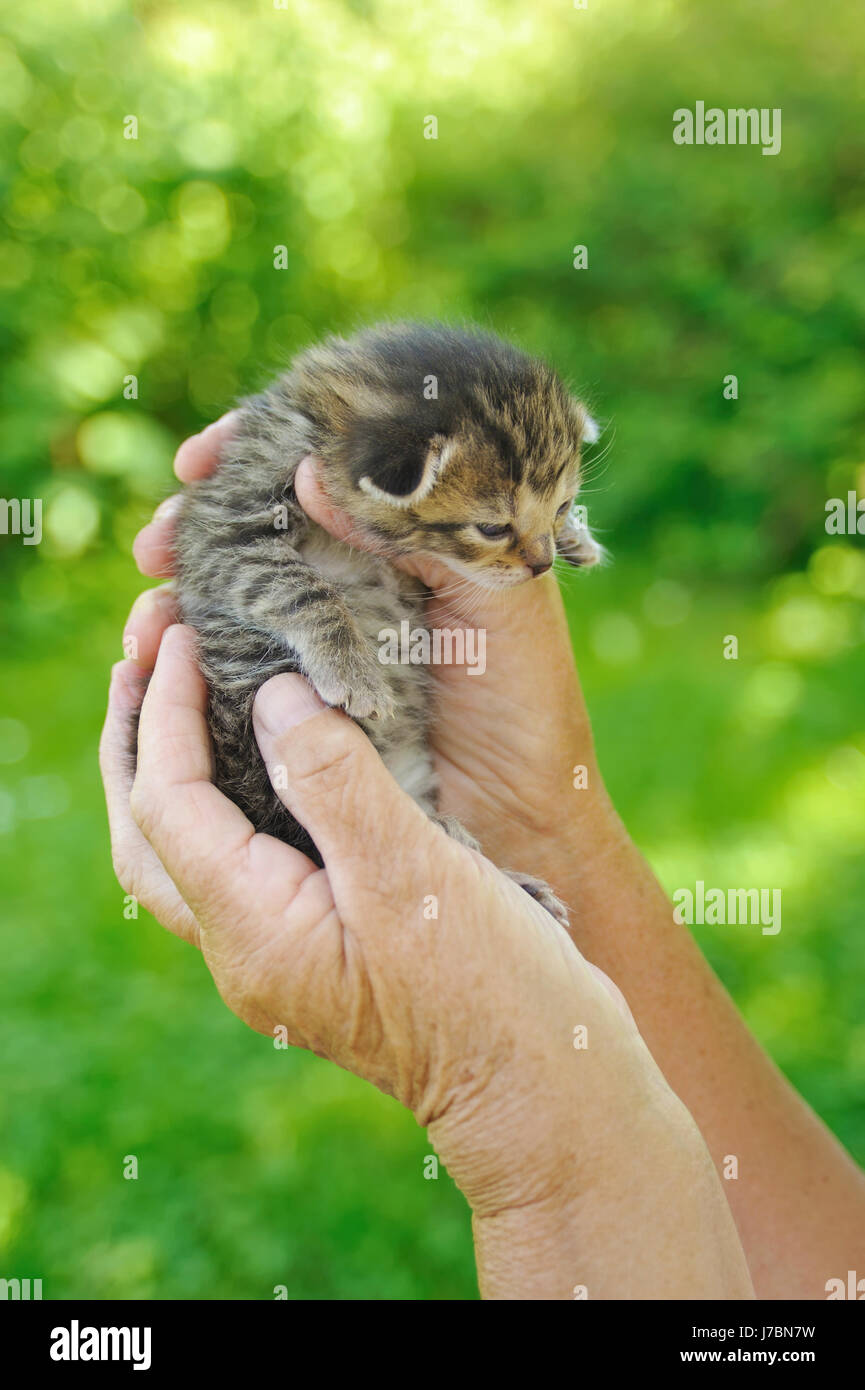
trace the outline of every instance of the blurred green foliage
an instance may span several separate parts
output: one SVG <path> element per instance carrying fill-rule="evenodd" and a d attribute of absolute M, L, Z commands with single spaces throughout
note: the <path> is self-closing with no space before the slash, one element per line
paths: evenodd
<path fill-rule="evenodd" d="M 607 777 L 625 817 L 666 884 L 782 887 L 784 929 L 774 938 L 748 927 L 694 929 L 758 1037 L 859 1159 L 865 1158 L 865 940 L 860 921 L 865 830 L 865 558 L 860 540 L 825 535 L 824 501 L 865 485 L 863 458 L 863 12 L 855 1 L 590 0 L 584 12 L 560 0 L 448 0 L 434 5 L 368 0 L 239 3 L 6 0 L 0 68 L 5 233 L 0 253 L 4 497 L 43 497 L 45 536 L 38 548 L 3 539 L 4 672 L 0 724 L 3 937 L 0 988 L 0 1275 L 43 1278 L 45 1297 L 267 1298 L 279 1283 L 295 1298 L 471 1298 L 474 1284 L 466 1208 L 448 1179 L 423 1180 L 424 1134 L 389 1100 L 314 1058 L 277 1051 L 226 1013 L 195 954 L 145 920 L 127 921 L 111 870 L 95 758 L 107 670 L 139 581 L 128 553 L 133 533 L 172 486 L 173 448 L 321 333 L 388 316 L 470 317 L 548 356 L 590 400 L 606 428 L 585 489 L 593 521 L 614 553 L 614 567 L 567 589 L 574 636 Z M 671 112 L 700 98 L 708 105 L 783 108 L 783 149 L 675 147 Z M 124 1154 L 140 1157 L 139 1181 L 122 1180 Z M 725 635 L 739 637 L 739 660 L 722 660 Z M 588 269 L 572 268 L 576 244 L 588 246 Z M 724 400 L 723 377 L 733 373 L 740 398 Z M 433 113 L 439 138 L 422 138 Z"/>

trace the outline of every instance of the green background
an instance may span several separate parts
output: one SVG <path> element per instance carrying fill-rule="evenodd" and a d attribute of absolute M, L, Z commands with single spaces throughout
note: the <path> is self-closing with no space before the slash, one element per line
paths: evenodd
<path fill-rule="evenodd" d="M 863 455 L 863 11 L 856 1 L 589 0 L 585 12 L 562 0 L 288 1 L 288 5 L 33 0 L 5 7 L 0 72 L 5 227 L 0 255 L 4 497 L 43 497 L 46 535 L 38 548 L 2 538 L 4 663 L 0 715 L 0 831 L 3 923 L 0 961 L 0 1276 L 42 1277 L 44 1297 L 269 1298 L 280 1283 L 296 1298 L 467 1298 L 475 1292 L 466 1206 L 447 1178 L 424 1180 L 425 1134 L 391 1101 L 318 1059 L 278 1050 L 227 1014 L 196 954 L 145 918 L 129 922 L 111 868 L 95 754 L 109 664 L 118 657 L 122 622 L 141 583 L 129 555 L 133 534 L 170 490 L 174 447 L 322 333 L 389 316 L 471 317 L 546 355 L 590 401 L 606 429 L 589 470 L 585 499 L 614 565 L 567 588 L 575 641 L 607 779 L 627 822 L 667 886 L 781 887 L 784 928 L 696 927 L 698 938 L 760 1040 L 857 1157 L 865 1159 L 865 935 L 860 928 L 865 828 L 865 557 L 860 539 L 825 534 L 825 500 L 865 486 Z M 674 146 L 672 110 L 706 104 L 783 109 L 783 150 Z M 123 1155 L 138 1155 L 139 1181 L 123 1181 Z M 726 375 L 738 376 L 739 400 L 723 399 Z M 588 246 L 588 269 L 572 268 L 576 244 Z M 738 661 L 722 658 L 727 635 L 739 638 Z M 427 116 L 438 117 L 438 140 L 422 138 Z M 287 247 L 287 269 L 273 269 L 276 245 Z M 126 117 L 138 118 L 138 139 L 124 139 Z"/>

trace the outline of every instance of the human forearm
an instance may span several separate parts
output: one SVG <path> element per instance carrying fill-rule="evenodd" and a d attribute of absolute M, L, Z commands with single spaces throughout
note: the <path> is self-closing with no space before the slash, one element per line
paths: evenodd
<path fill-rule="evenodd" d="M 480 1292 L 485 1299 L 600 1300 L 672 1299 L 750 1299 L 753 1291 L 739 1237 L 706 1148 L 684 1108 L 671 1118 L 652 1110 L 624 1119 L 618 1131 L 616 1153 L 592 1165 L 583 1157 L 573 1177 L 554 1198 L 472 1218 Z M 571 1126 L 586 1130 L 585 1106 L 576 1105 Z"/>
<path fill-rule="evenodd" d="M 600 814 L 592 827 L 585 821 L 560 854 L 558 868 L 548 863 L 540 869 L 572 908 L 572 934 L 581 952 L 613 978 L 625 994 L 643 1036 L 670 1085 L 693 1114 L 719 1170 L 735 1155 L 739 1175 L 723 1184 L 737 1223 L 759 1298 L 824 1298 L 826 1281 L 858 1266 L 865 1241 L 865 1181 L 861 1172 L 757 1044 L 685 927 L 674 922 L 671 903 L 613 813 Z"/>

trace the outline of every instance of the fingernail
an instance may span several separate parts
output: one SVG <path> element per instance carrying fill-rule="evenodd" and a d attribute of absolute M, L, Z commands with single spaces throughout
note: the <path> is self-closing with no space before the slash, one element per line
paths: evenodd
<path fill-rule="evenodd" d="M 163 501 L 155 510 L 153 520 L 156 521 L 163 521 L 172 518 L 177 512 L 183 500 L 183 493 L 176 493 Z"/>
<path fill-rule="evenodd" d="M 283 674 L 270 679 L 258 692 L 254 702 L 253 716 L 256 729 L 272 737 L 276 737 L 322 711 L 327 707 L 304 677 L 294 674 Z"/>

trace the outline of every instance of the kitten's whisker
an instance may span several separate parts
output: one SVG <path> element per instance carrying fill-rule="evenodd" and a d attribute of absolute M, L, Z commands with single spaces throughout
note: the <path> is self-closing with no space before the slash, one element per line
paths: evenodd
<path fill-rule="evenodd" d="M 486 586 L 467 580 L 467 588 L 463 595 L 467 602 L 459 616 L 459 620 L 465 625 L 474 624 L 475 619 L 488 602 L 495 607 L 495 600 L 500 598 L 503 590 L 513 586 L 505 585 Z"/>
<path fill-rule="evenodd" d="M 472 585 L 472 582 L 466 578 L 461 578 L 455 584 L 442 588 L 437 588 L 432 591 L 437 597 L 446 596 L 453 593 L 464 592 L 467 586 Z"/>
<path fill-rule="evenodd" d="M 470 609 L 463 603 L 454 601 L 446 605 L 441 615 L 443 622 L 447 625 L 453 624 L 459 626 L 463 626 L 468 622 L 470 614 Z M 458 599 L 462 596 L 455 596 Z"/>
<path fill-rule="evenodd" d="M 599 469 L 606 463 L 615 441 L 614 434 L 599 453 L 582 466 L 581 471 L 582 478 L 588 480 L 594 480 L 598 474 Z"/>
<path fill-rule="evenodd" d="M 443 616 L 448 617 L 466 626 L 482 608 L 486 598 L 490 595 L 492 591 L 478 584 L 474 581 L 466 579 L 461 590 L 452 592 L 453 606 L 446 605 Z"/>

